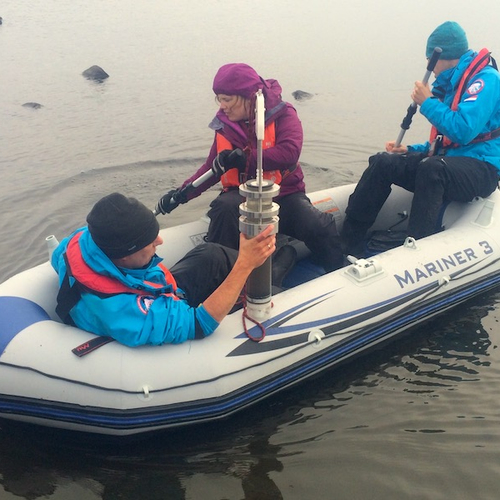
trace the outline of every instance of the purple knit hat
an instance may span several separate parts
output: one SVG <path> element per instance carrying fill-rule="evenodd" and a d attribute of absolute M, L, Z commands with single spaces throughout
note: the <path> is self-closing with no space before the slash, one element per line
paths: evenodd
<path fill-rule="evenodd" d="M 224 65 L 220 68 L 214 78 L 213 87 L 214 94 L 238 95 L 248 99 L 252 99 L 258 90 L 262 88 L 266 103 L 266 107 L 270 109 L 281 102 L 281 93 L 282 89 L 278 81 L 274 79 L 269 79 L 265 80 L 259 76 L 255 70 L 247 64 L 241 63 L 232 63 Z"/>
<path fill-rule="evenodd" d="M 238 95 L 243 97 L 249 99 L 260 89 L 265 88 L 265 83 L 255 70 L 246 64 L 242 63 L 232 63 L 224 65 L 220 68 L 214 78 L 213 87 L 214 94 Z"/>

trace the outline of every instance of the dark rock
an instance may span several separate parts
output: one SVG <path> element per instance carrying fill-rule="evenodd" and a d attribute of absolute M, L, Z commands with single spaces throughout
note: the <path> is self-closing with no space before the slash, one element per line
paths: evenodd
<path fill-rule="evenodd" d="M 44 106 L 36 102 L 27 102 L 21 105 L 23 106 L 23 107 L 35 109 L 39 109 L 43 107 Z"/>
<path fill-rule="evenodd" d="M 307 100 L 312 98 L 313 96 L 313 94 L 301 90 L 297 90 L 293 92 L 292 91 L 292 96 L 298 101 Z"/>
<path fill-rule="evenodd" d="M 88 79 L 98 81 L 102 81 L 109 77 L 109 75 L 100 67 L 96 65 L 90 67 L 84 71 L 82 73 L 83 76 Z"/>

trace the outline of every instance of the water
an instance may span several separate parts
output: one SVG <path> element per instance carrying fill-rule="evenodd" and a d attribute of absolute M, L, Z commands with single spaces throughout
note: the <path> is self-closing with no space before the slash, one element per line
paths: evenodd
<path fill-rule="evenodd" d="M 50 233 L 60 238 L 81 224 L 95 200 L 115 189 L 137 197 L 152 207 L 163 192 L 178 185 L 203 162 L 213 138 L 207 126 L 216 110 L 211 84 L 217 67 L 228 62 L 248 62 L 264 77 L 279 79 L 285 99 L 293 101 L 291 93 L 299 89 L 315 94 L 312 100 L 295 102 L 306 133 L 302 157 L 309 190 L 357 181 L 370 154 L 382 149 L 386 140 L 395 138 L 407 109 L 412 83 L 425 73 L 424 40 L 437 24 L 452 18 L 465 26 L 471 46 L 500 52 L 500 33 L 494 15 L 498 3 L 489 0 L 473 7 L 462 0 L 413 4 L 394 0 L 365 1 L 313 0 L 306 4 L 293 1 L 204 0 L 134 2 L 130 0 L 3 0 L 0 11 L 4 21 L 0 28 L 0 235 L 0 281 L 47 258 L 43 239 Z M 499 417 L 497 394 L 500 385 L 499 330 L 500 294 L 487 294 L 418 328 L 393 343 L 275 397 L 224 422 L 132 440 L 118 441 L 0 422 L 0 499 L 149 499 L 260 500 L 324 498 L 347 499 L 497 499 L 500 482 Z M 192 220 L 200 215 L 215 192 L 209 192 L 161 219 L 162 226 Z M 111 75 L 102 85 L 85 80 L 80 72 L 97 63 Z M 427 133 L 426 122 L 417 114 L 404 142 L 420 141 Z M 44 105 L 38 110 L 21 107 L 26 101 Z"/>

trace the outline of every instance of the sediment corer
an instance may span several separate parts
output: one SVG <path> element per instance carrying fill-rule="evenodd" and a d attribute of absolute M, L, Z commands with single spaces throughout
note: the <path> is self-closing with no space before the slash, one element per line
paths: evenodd
<path fill-rule="evenodd" d="M 260 89 L 256 95 L 256 125 L 257 147 L 257 178 L 248 181 L 240 185 L 239 192 L 247 200 L 239 206 L 240 215 L 239 224 L 240 232 L 251 238 L 256 236 L 269 225 L 273 224 L 273 234 L 277 233 L 279 222 L 279 205 L 271 200 L 279 194 L 279 186 L 268 180 L 263 179 L 262 153 L 265 125 L 264 116 L 265 112 L 264 97 Z M 246 312 L 251 319 L 259 322 L 269 317 L 271 312 L 272 286 L 272 257 L 269 257 L 261 266 L 252 271 L 247 281 L 246 290 Z"/>
<path fill-rule="evenodd" d="M 408 107 L 406 116 L 403 119 L 401 125 L 401 129 L 397 139 L 396 138 L 395 147 L 399 147 L 403 139 L 405 133 L 409 128 L 411 124 L 413 116 L 417 109 L 418 105 L 413 101 L 409 107 Z M 432 55 L 429 59 L 426 72 L 422 80 L 422 83 L 427 84 L 428 81 L 436 64 L 441 56 L 442 50 L 440 47 L 435 47 Z"/>

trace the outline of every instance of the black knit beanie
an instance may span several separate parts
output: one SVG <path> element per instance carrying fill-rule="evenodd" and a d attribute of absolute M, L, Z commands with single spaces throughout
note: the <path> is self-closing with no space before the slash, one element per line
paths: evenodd
<path fill-rule="evenodd" d="M 153 212 L 135 198 L 125 196 L 119 193 L 113 193 L 104 197 L 95 204 L 87 217 L 88 229 L 96 245 L 111 259 L 121 258 L 136 252 L 147 246 L 157 238 L 159 231 L 159 224 Z"/>

